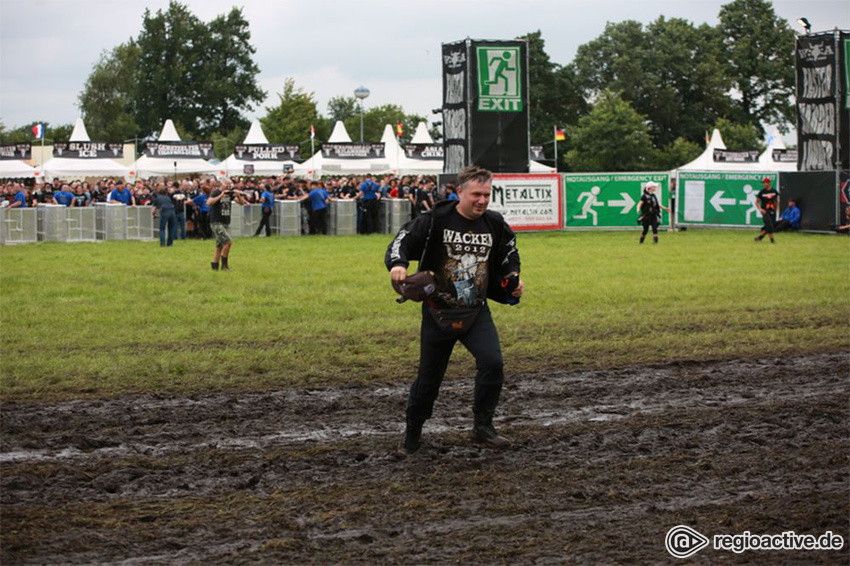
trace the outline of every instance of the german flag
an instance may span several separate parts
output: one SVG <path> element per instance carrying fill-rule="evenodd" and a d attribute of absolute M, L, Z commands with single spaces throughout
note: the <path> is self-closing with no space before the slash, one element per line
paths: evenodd
<path fill-rule="evenodd" d="M 555 137 L 556 141 L 564 141 L 566 138 L 566 133 L 565 129 L 556 127 L 555 130 Z"/>

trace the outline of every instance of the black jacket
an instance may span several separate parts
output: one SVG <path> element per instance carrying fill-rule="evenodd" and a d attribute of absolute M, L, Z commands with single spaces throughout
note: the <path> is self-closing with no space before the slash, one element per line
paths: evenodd
<path fill-rule="evenodd" d="M 457 205 L 457 201 L 441 201 L 431 210 L 404 225 L 389 245 L 385 254 L 385 264 L 388 270 L 397 265 L 407 267 L 411 261 L 419 261 L 418 270 L 438 271 L 436 250 L 442 243 L 443 224 L 445 219 Z M 487 296 L 491 300 L 507 304 L 509 297 L 501 285 L 502 278 L 513 272 L 520 273 L 520 258 L 516 243 L 516 236 L 499 213 L 489 210 L 482 216 L 494 237 L 493 247 L 489 258 Z"/>

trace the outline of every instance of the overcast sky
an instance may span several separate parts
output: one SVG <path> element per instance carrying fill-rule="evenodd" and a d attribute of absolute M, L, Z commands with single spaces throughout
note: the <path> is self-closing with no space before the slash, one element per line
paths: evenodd
<path fill-rule="evenodd" d="M 427 115 L 441 105 L 440 44 L 465 38 L 507 39 L 540 29 L 553 62 L 568 65 L 579 46 L 601 35 L 606 23 L 632 19 L 648 24 L 660 16 L 685 18 L 695 23 L 716 24 L 722 0 L 354 0 L 334 2 L 322 0 L 188 0 L 183 2 L 205 22 L 239 4 L 250 24 L 261 86 L 269 94 L 265 103 L 251 113 L 250 118 L 266 115 L 264 107 L 274 105 L 286 77 L 294 78 L 298 87 L 315 94 L 320 112 L 327 114 L 327 101 L 337 95 L 350 95 L 361 84 L 372 90 L 366 105 L 400 104 L 406 112 Z M 0 0 L 0 120 L 8 128 L 39 120 L 55 125 L 74 122 L 79 115 L 77 97 L 101 53 L 139 34 L 145 6 L 153 12 L 167 9 L 169 0 Z M 775 11 L 797 30 L 796 18 L 806 15 L 815 30 L 850 29 L 850 0 L 773 0 Z"/>

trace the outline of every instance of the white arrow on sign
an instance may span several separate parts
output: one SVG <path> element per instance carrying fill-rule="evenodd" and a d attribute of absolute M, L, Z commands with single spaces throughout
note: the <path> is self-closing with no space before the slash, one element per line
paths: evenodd
<path fill-rule="evenodd" d="M 622 192 L 620 193 L 624 200 L 609 200 L 606 204 L 610 207 L 622 207 L 621 214 L 626 214 L 635 206 L 635 202 L 628 193 Z"/>
<path fill-rule="evenodd" d="M 716 192 L 712 197 L 709 202 L 714 208 L 718 212 L 724 212 L 722 206 L 724 205 L 729 206 L 736 205 L 736 198 L 722 198 L 725 191 L 721 190 Z"/>

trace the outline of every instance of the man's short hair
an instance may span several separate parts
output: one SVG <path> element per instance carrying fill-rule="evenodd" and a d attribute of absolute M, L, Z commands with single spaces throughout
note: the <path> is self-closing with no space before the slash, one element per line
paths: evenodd
<path fill-rule="evenodd" d="M 457 179 L 458 184 L 464 188 L 469 181 L 475 181 L 484 184 L 492 181 L 493 174 L 488 170 L 476 165 L 469 165 L 459 172 Z"/>

